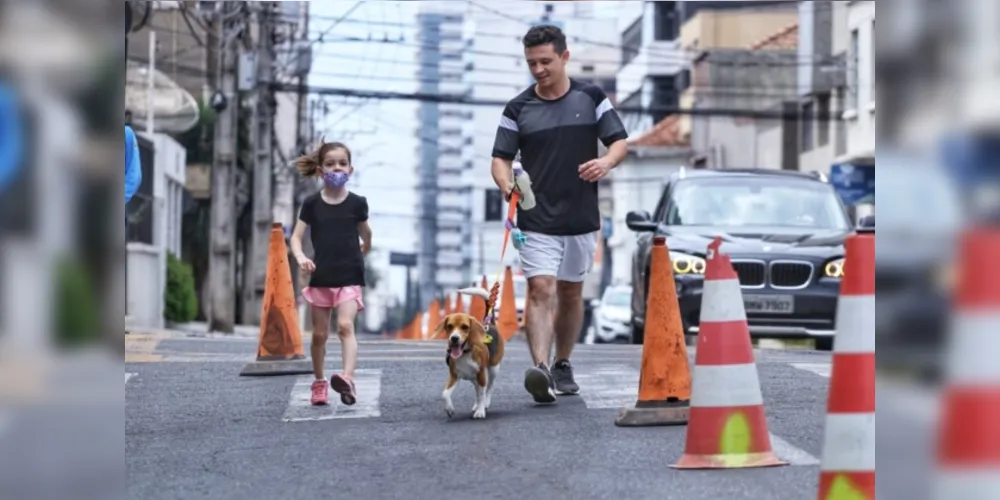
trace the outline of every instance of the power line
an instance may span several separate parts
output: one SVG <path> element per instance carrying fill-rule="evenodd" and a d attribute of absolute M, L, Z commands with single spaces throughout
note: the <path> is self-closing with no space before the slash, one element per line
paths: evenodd
<path fill-rule="evenodd" d="M 422 102 L 446 103 L 473 106 L 482 106 L 505 107 L 508 101 L 476 99 L 456 94 L 392 92 L 330 87 L 322 87 L 309 85 L 304 87 L 307 93 L 317 95 L 347 96 L 381 100 L 404 100 Z M 621 107 L 616 110 L 622 114 L 649 114 L 736 117 L 742 118 L 804 121 L 803 117 L 796 112 L 773 111 L 743 108 L 683 108 L 675 106 L 652 106 L 648 107 Z M 272 88 L 277 92 L 297 92 L 300 87 L 283 83 L 271 82 Z M 831 116 L 825 117 L 830 121 L 842 121 L 843 117 L 831 112 Z M 817 115 L 813 121 L 824 121 Z"/>
<path fill-rule="evenodd" d="M 703 53 L 705 49 L 694 49 L 680 48 L 666 52 L 660 52 L 649 47 L 644 47 L 646 53 L 658 59 L 685 62 L 689 61 L 689 57 L 693 57 Z M 795 55 L 800 60 L 793 62 L 783 61 L 777 66 L 796 66 L 818 64 L 834 64 L 839 61 L 832 56 L 806 55 Z M 353 19 L 345 22 L 351 24 L 359 24 L 369 26 L 380 26 L 411 29 L 419 31 L 421 25 L 413 23 L 393 23 L 368 20 Z M 619 44 L 592 40 L 587 38 L 567 33 L 567 37 L 570 42 L 579 42 L 584 44 L 621 50 L 627 50 L 632 48 Z M 522 24 L 528 27 L 534 26 L 534 22 L 528 21 L 470 0 L 469 4 L 482 10 Z M 511 33 L 499 33 L 477 29 L 475 31 L 475 37 L 510 38 L 515 42 L 520 42 L 522 35 Z M 521 54 L 479 52 L 472 50 L 468 53 L 505 57 L 522 58 Z M 621 64 L 621 60 L 609 61 L 602 61 L 595 60 L 591 62 L 607 64 Z M 434 44 L 427 45 L 415 44 L 427 48 L 437 48 Z M 319 19 L 333 19 L 329 16 L 315 15 Z M 719 65 L 733 65 L 728 62 L 714 62 Z M 826 9 L 832 8 L 827 4 Z"/>

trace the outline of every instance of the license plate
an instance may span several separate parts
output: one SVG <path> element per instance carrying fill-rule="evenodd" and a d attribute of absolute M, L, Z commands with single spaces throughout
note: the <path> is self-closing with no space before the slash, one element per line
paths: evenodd
<path fill-rule="evenodd" d="M 794 313 L 794 297 L 790 295 L 744 295 L 744 302 L 746 313 L 781 314 L 790 314 Z"/>

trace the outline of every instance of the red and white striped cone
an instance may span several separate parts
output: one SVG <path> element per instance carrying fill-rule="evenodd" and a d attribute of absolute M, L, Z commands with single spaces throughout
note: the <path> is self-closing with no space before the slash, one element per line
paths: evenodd
<path fill-rule="evenodd" d="M 875 237 L 871 234 L 858 234 L 845 241 L 845 263 L 836 315 L 836 334 L 834 342 L 818 496 L 819 500 L 833 500 L 846 499 L 871 500 L 875 498 L 875 301 Z"/>
<path fill-rule="evenodd" d="M 681 469 L 742 468 L 788 465 L 773 454 L 764 405 L 738 277 L 727 255 L 718 252 L 722 240 L 717 238 L 709 247 L 702 300 L 699 335 L 695 363 L 692 373 L 692 390 L 685 453 L 673 467 Z"/>
<path fill-rule="evenodd" d="M 954 315 L 945 366 L 946 372 L 937 456 L 937 473 L 934 495 L 935 500 L 994 500 L 1000 498 L 1000 363 L 997 356 L 1000 351 L 1000 239 L 1000 229 L 971 229 L 963 236 Z"/>

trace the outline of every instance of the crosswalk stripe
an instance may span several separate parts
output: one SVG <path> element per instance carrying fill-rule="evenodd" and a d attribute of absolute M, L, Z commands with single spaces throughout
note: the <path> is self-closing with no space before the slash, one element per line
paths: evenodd
<path fill-rule="evenodd" d="M 355 383 L 357 395 L 356 404 L 351 406 L 343 405 L 334 391 L 330 390 L 330 404 L 325 406 L 312 406 L 310 402 L 311 392 L 311 385 L 314 380 L 312 374 L 298 377 L 290 393 L 288 406 L 283 417 L 283 422 L 317 421 L 335 419 L 347 419 L 376 418 L 381 416 L 380 407 L 382 369 L 363 369 L 355 371 Z"/>
<path fill-rule="evenodd" d="M 823 377 L 828 378 L 830 377 L 831 365 L 830 363 L 791 363 L 792 366 L 798 369 L 810 372 Z"/>
<path fill-rule="evenodd" d="M 610 365 L 612 366 L 597 367 L 576 373 L 575 376 L 581 388 L 580 395 L 588 409 L 617 409 L 635 404 L 638 394 L 639 371 L 634 368 L 623 365 Z"/>

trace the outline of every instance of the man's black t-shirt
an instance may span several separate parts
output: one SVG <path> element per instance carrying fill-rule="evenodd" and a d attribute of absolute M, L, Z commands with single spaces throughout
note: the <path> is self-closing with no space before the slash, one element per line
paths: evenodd
<path fill-rule="evenodd" d="M 579 178 L 579 166 L 598 157 L 598 139 L 606 146 L 627 137 L 626 129 L 610 101 L 599 86 L 570 79 L 570 90 L 559 99 L 549 100 L 541 98 L 532 86 L 508 102 L 502 113 L 496 135 L 492 156 L 512 160 L 520 150 L 522 166 L 531 178 L 536 205 L 531 211 L 518 211 L 518 225 L 521 230 L 553 235 L 577 235 L 600 230 L 600 217 L 598 199 L 598 185 Z"/>
<path fill-rule="evenodd" d="M 308 224 L 314 252 L 315 271 L 310 276 L 309 287 L 332 287 L 365 286 L 364 261 L 358 229 L 358 224 L 368 220 L 368 205 L 365 197 L 350 192 L 345 200 L 336 205 L 325 202 L 319 192 L 305 199 L 301 208 L 299 219 Z"/>

